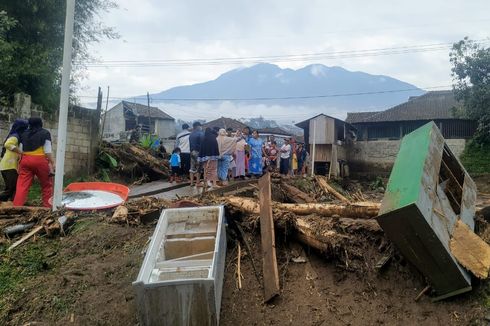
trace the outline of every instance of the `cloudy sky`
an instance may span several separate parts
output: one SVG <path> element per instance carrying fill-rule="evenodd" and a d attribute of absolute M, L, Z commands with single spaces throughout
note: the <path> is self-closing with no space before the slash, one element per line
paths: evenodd
<path fill-rule="evenodd" d="M 278 56 L 325 52 L 352 51 L 406 47 L 454 42 L 468 36 L 473 39 L 487 39 L 490 35 L 490 2 L 486 0 L 438 0 L 386 1 L 265 0 L 204 1 L 168 0 L 118 0 L 119 8 L 101 16 L 103 21 L 121 34 L 121 39 L 108 41 L 92 46 L 94 56 L 103 61 L 135 61 L 202 59 Z M 150 92 L 154 93 L 176 86 L 192 84 L 214 79 L 224 72 L 239 67 L 241 63 L 186 65 L 177 61 L 175 65 L 126 67 L 119 65 L 90 67 L 80 96 L 95 96 L 97 87 L 105 88 L 110 84 L 111 96 L 125 98 Z M 386 75 L 423 87 L 451 85 L 450 69 L 447 47 L 439 50 L 388 55 L 314 59 L 274 62 L 280 66 L 296 69 L 312 63 L 320 63 L 330 66 L 339 65 L 349 70 Z M 93 102 L 93 98 L 81 97 L 82 102 Z"/>

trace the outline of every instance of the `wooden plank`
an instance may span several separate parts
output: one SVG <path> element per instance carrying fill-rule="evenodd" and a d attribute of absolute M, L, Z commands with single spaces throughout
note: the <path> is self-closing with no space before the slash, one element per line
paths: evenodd
<path fill-rule="evenodd" d="M 459 263 L 474 274 L 477 278 L 484 279 L 488 278 L 490 267 L 490 246 L 471 230 L 465 223 L 460 220 L 458 220 L 455 225 L 450 242 L 450 248 L 451 252 Z"/>
<path fill-rule="evenodd" d="M 9 251 L 13 249 L 21 244 L 42 230 L 44 228 L 41 224 L 41 226 L 38 226 L 25 235 L 24 236 L 9 247 L 8 250 Z"/>
<path fill-rule="evenodd" d="M 275 246 L 275 238 L 274 225 L 272 213 L 271 194 L 271 185 L 270 174 L 267 173 L 262 177 L 258 181 L 259 189 L 260 219 L 261 238 L 263 261 L 264 294 L 264 301 L 267 302 L 279 294 L 280 288 Z"/>

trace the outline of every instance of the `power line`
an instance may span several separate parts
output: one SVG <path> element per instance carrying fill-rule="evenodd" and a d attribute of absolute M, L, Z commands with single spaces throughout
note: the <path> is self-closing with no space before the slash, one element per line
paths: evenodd
<path fill-rule="evenodd" d="M 283 62 L 306 61 L 325 59 L 334 59 L 357 58 L 413 53 L 418 53 L 447 50 L 454 44 L 452 43 L 435 43 L 431 44 L 382 48 L 372 49 L 341 51 L 279 55 L 239 57 L 217 58 L 206 59 L 204 58 L 180 59 L 130 60 L 110 60 L 94 61 L 83 64 L 88 67 L 155 67 L 178 66 L 212 65 L 258 63 L 265 62 Z M 476 40 L 481 43 L 488 43 L 490 40 Z"/>
<path fill-rule="evenodd" d="M 265 97 L 243 98 L 157 98 L 151 97 L 151 101 L 158 102 L 174 102 L 183 101 L 204 102 L 211 101 L 209 102 L 224 101 L 261 101 L 284 100 L 309 99 L 320 98 L 343 97 L 355 96 L 370 95 L 390 93 L 404 92 L 420 90 L 421 88 L 408 88 L 406 89 L 387 90 L 364 92 L 343 93 L 335 94 L 309 95 L 299 96 L 275 97 Z M 439 86 L 435 86 L 427 87 L 422 88 L 423 89 L 438 89 L 451 87 L 451 85 L 443 85 Z M 94 96 L 81 95 L 77 97 L 84 98 L 94 98 Z M 127 98 L 115 97 L 110 99 L 127 100 Z"/>

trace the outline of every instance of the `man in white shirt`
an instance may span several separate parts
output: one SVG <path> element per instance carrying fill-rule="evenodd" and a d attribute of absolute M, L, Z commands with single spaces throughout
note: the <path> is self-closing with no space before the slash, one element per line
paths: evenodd
<path fill-rule="evenodd" d="M 289 142 L 289 139 L 285 139 L 283 144 L 280 150 L 280 173 L 284 175 L 288 175 L 289 171 L 289 165 L 291 153 L 291 146 Z"/>
<path fill-rule="evenodd" d="M 189 138 L 190 132 L 189 128 L 190 128 L 188 124 L 182 124 L 182 130 L 176 137 L 176 141 L 175 148 L 180 148 L 181 168 L 181 172 L 183 176 L 187 176 L 189 172 L 190 168 L 190 145 Z"/>

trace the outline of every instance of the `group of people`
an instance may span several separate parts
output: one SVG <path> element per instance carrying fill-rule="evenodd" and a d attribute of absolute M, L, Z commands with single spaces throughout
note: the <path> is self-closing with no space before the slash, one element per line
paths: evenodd
<path fill-rule="evenodd" d="M 53 192 L 53 179 L 55 167 L 55 163 L 52 152 L 52 141 L 50 132 L 43 128 L 43 122 L 41 118 L 37 117 L 32 117 L 27 120 L 18 119 L 13 124 L 3 144 L 0 163 L 0 169 L 5 185 L 4 191 L 0 193 L 0 201 L 13 201 L 13 206 L 23 206 L 27 200 L 28 194 L 34 178 L 36 176 L 41 185 L 43 206 L 50 207 L 49 202 Z"/>
<path fill-rule="evenodd" d="M 171 182 L 175 181 L 189 173 L 191 187 L 196 186 L 213 187 L 226 185 L 229 179 L 244 179 L 250 177 L 259 177 L 266 171 L 275 172 L 279 166 L 280 173 L 285 175 L 294 174 L 305 174 L 308 153 L 302 144 L 297 144 L 286 138 L 283 145 L 279 148 L 273 136 L 269 136 L 266 141 L 261 139 L 257 130 L 252 130 L 248 127 L 234 131 L 230 128 L 226 129 L 214 128 L 206 128 L 203 132 L 201 122 L 195 122 L 191 130 L 188 124 L 182 125 L 182 131 L 177 135 L 175 148 L 170 159 L 170 163 L 172 170 Z M 202 174 L 204 183 L 200 183 Z"/>

